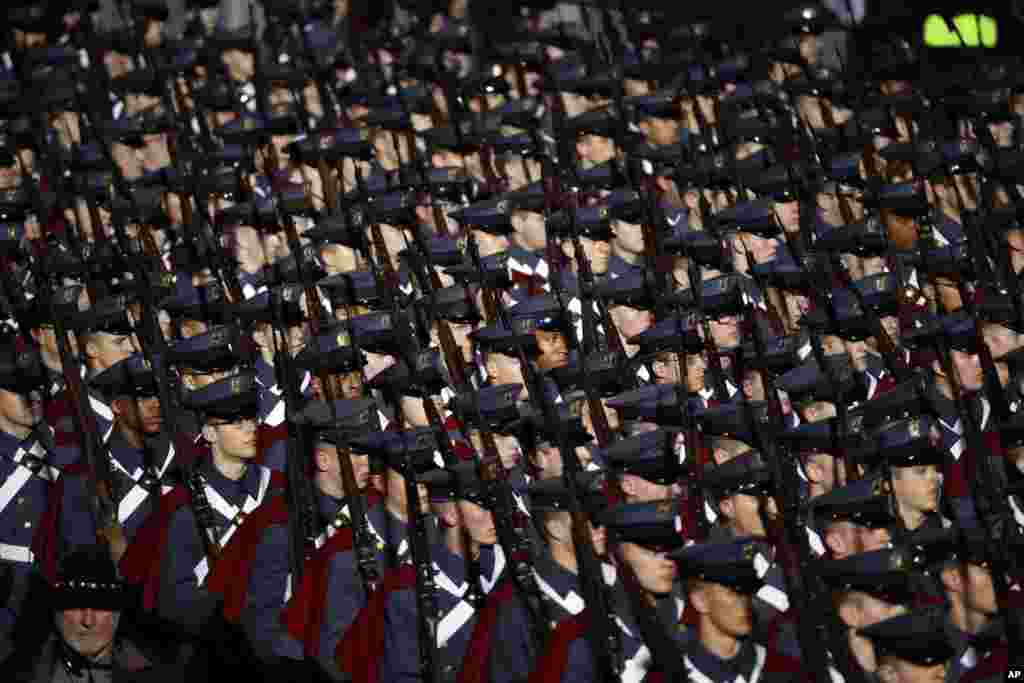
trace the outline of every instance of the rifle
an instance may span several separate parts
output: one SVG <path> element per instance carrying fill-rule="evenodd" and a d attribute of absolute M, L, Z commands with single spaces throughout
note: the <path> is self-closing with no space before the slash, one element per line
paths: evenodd
<path fill-rule="evenodd" d="M 309 480 L 305 473 L 305 456 L 312 447 L 308 425 L 296 427 L 295 442 L 289 441 L 288 477 L 290 502 L 297 514 L 289 517 L 292 528 L 290 533 L 293 576 L 301 576 L 304 565 L 314 549 L 317 534 L 315 501 Z M 353 526 L 353 536 L 359 572 L 368 593 L 375 589 L 379 578 L 373 539 L 366 516 L 365 502 L 358 487 L 347 448 L 338 447 L 339 468 Z M 314 335 L 318 333 L 327 320 L 318 289 L 312 280 L 311 267 L 303 261 L 305 251 L 300 242 L 293 216 L 282 209 L 283 199 L 278 192 L 275 196 L 278 221 L 284 225 L 289 246 L 306 299 Z M 278 297 L 273 303 L 276 330 L 282 334 L 282 344 L 275 349 L 275 367 L 280 385 L 285 389 L 284 395 L 288 414 L 295 414 L 302 398 L 297 373 L 288 348 L 282 301 Z M 335 402 L 336 387 L 326 369 L 321 369 L 318 375 L 333 416 L 337 418 Z"/>

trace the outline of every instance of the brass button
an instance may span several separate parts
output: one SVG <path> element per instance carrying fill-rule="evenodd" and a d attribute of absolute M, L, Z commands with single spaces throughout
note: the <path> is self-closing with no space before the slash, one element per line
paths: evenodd
<path fill-rule="evenodd" d="M 23 496 L 19 496 L 16 501 L 17 505 L 21 505 L 25 503 L 25 497 Z"/>
<path fill-rule="evenodd" d="M 24 527 L 26 528 L 30 528 L 32 527 L 32 523 L 31 521 L 27 521 L 24 523 Z"/>

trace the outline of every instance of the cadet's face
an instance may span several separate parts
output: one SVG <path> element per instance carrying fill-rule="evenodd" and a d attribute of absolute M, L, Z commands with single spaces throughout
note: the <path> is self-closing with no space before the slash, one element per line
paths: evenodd
<path fill-rule="evenodd" d="M 576 149 L 579 156 L 584 163 L 584 166 L 592 166 L 604 163 L 612 159 L 614 155 L 614 145 L 610 139 L 602 136 L 587 134 L 582 136 L 577 140 Z"/>
<path fill-rule="evenodd" d="M 161 409 L 159 399 L 155 397 L 146 397 L 135 399 L 122 399 L 115 402 L 114 408 L 119 418 L 125 421 L 130 428 L 151 435 L 159 433 L 163 425 Z"/>
<path fill-rule="evenodd" d="M 487 366 L 487 370 L 490 378 L 495 385 L 506 384 L 519 384 L 524 386 L 524 393 L 526 384 L 523 376 L 522 369 L 518 360 L 502 353 L 493 353 L 488 355 Z"/>
<path fill-rule="evenodd" d="M 0 167 L 0 190 L 5 190 L 12 189 L 20 185 L 21 175 L 20 164 L 16 156 L 10 158 L 10 164 L 6 160 Z"/>
<path fill-rule="evenodd" d="M 97 370 L 103 370 L 107 369 L 116 363 L 127 358 L 136 351 L 133 335 L 114 334 L 103 332 L 99 332 L 92 335 L 88 344 L 90 357 Z"/>
<path fill-rule="evenodd" d="M 522 455 L 519 443 L 515 436 L 510 435 L 494 434 L 494 440 L 499 458 L 506 469 L 511 469 L 516 466 L 520 462 Z"/>
<path fill-rule="evenodd" d="M 263 252 L 263 244 L 259 232 L 251 226 L 238 226 L 233 232 L 234 255 L 243 271 L 251 273 L 257 272 L 268 263 L 267 255 Z"/>
<path fill-rule="evenodd" d="M 120 617 L 120 612 L 85 608 L 60 611 L 56 616 L 57 626 L 65 643 L 75 651 L 91 660 L 96 659 L 105 654 L 112 646 Z"/>
<path fill-rule="evenodd" d="M 672 384 L 679 382 L 680 374 L 678 368 L 678 359 L 676 355 L 667 351 L 656 356 L 652 363 L 652 367 L 655 377 L 656 384 Z M 690 390 L 699 390 L 699 388 Z"/>
<path fill-rule="evenodd" d="M 899 319 L 895 316 L 886 316 L 879 319 L 883 327 L 888 335 L 894 342 L 899 343 L 900 339 L 900 326 Z"/>
<path fill-rule="evenodd" d="M 774 202 L 774 208 L 777 219 L 785 231 L 791 233 L 799 231 L 800 225 L 800 216 L 801 210 L 799 201 L 787 201 L 785 202 Z"/>
<path fill-rule="evenodd" d="M 730 315 L 708 321 L 713 340 L 718 348 L 723 349 L 729 349 L 737 347 L 740 342 L 739 324 L 737 316 Z"/>
<path fill-rule="evenodd" d="M 492 545 L 497 542 L 497 534 L 492 512 L 470 501 L 461 500 L 457 502 L 462 521 L 473 541 L 482 545 Z"/>
<path fill-rule="evenodd" d="M 737 638 L 749 635 L 753 626 L 752 617 L 752 601 L 749 595 L 741 593 L 721 584 L 707 583 L 701 588 L 708 603 L 710 616 L 715 626 L 724 633 Z"/>
<path fill-rule="evenodd" d="M 900 507 L 921 513 L 929 513 L 937 510 L 941 488 L 939 473 L 936 465 L 919 465 L 910 467 L 893 467 L 893 491 Z"/>
<path fill-rule="evenodd" d="M 643 589 L 655 595 L 663 595 L 671 592 L 677 573 L 677 568 L 675 562 L 667 557 L 664 552 L 656 552 L 640 545 L 627 542 L 621 544 L 620 551 L 624 560 L 629 564 Z"/>
<path fill-rule="evenodd" d="M 998 612 L 998 608 L 993 579 L 990 569 L 974 564 L 968 564 L 966 576 L 967 582 L 965 594 L 966 600 L 969 607 L 985 614 L 993 615 Z"/>
<path fill-rule="evenodd" d="M 631 223 L 617 219 L 614 223 L 615 236 L 612 243 L 620 249 L 631 254 L 640 254 L 644 253 L 644 240 L 642 226 L 638 224 Z"/>
<path fill-rule="evenodd" d="M 824 192 L 817 195 L 817 204 L 820 210 L 821 216 L 825 223 L 832 226 L 844 225 L 839 199 L 837 194 Z"/>
<path fill-rule="evenodd" d="M 565 366 L 568 362 L 568 350 L 565 338 L 561 332 L 541 330 L 535 330 L 534 335 L 540 352 L 537 361 L 539 367 L 543 370 Z"/>
<path fill-rule="evenodd" d="M 26 430 L 36 424 L 42 417 L 42 400 L 32 400 L 27 396 L 0 388 L 0 428 L 13 434 L 22 431 Z"/>
<path fill-rule="evenodd" d="M 537 448 L 533 457 L 534 464 L 537 469 L 537 478 L 541 480 L 561 477 L 563 464 L 560 452 L 558 448 L 550 445 L 544 445 Z"/>
<path fill-rule="evenodd" d="M 462 352 L 463 360 L 471 364 L 474 360 L 472 341 L 469 336 L 474 331 L 474 326 L 469 323 L 462 323 L 450 322 L 449 327 L 456 344 Z"/>
<path fill-rule="evenodd" d="M 216 436 L 216 442 L 215 446 L 222 455 L 239 460 L 249 460 L 255 457 L 258 451 L 257 442 L 257 420 L 253 417 L 248 417 L 234 422 L 214 424 L 213 429 Z"/>
<path fill-rule="evenodd" d="M 540 162 L 534 159 L 519 157 L 515 157 L 504 165 L 504 173 L 510 190 L 514 191 L 525 187 L 540 178 L 541 174 L 541 166 Z"/>
<path fill-rule="evenodd" d="M 680 124 L 678 120 L 667 118 L 652 118 L 648 120 L 648 125 L 645 132 L 649 141 L 656 146 L 665 146 L 674 144 L 678 141 Z"/>
<path fill-rule="evenodd" d="M 512 224 L 515 235 L 526 248 L 532 250 L 543 249 L 547 243 L 547 236 L 543 214 L 533 211 L 514 211 L 512 215 Z"/>
<path fill-rule="evenodd" d="M 1000 358 L 1021 345 L 1020 334 L 1017 333 L 1001 325 L 991 324 L 983 326 L 983 336 L 993 358 L 996 359 Z"/>
<path fill-rule="evenodd" d="M 255 72 L 254 67 L 254 56 L 251 52 L 234 49 L 229 49 L 222 52 L 222 61 L 231 79 L 235 81 L 243 82 L 251 80 Z"/>
<path fill-rule="evenodd" d="M 824 541 L 834 559 L 845 559 L 864 550 L 860 546 L 860 539 L 857 525 L 847 521 L 840 521 L 830 524 L 826 531 Z"/>
<path fill-rule="evenodd" d="M 341 481 L 340 456 L 336 447 L 320 444 L 317 448 L 317 460 L 320 470 L 329 476 L 336 478 L 336 483 L 340 485 Z M 360 489 L 365 489 L 369 482 L 369 456 L 351 453 L 347 456 L 351 465 L 356 486 Z"/>
<path fill-rule="evenodd" d="M 688 391 L 699 391 L 704 388 L 707 366 L 707 362 L 702 354 L 695 354 L 691 353 L 686 356 L 686 383 Z"/>
<path fill-rule="evenodd" d="M 867 360 L 868 350 L 867 341 L 849 341 L 845 342 L 845 347 L 847 352 L 850 356 L 853 367 L 859 371 L 864 371 L 867 366 Z"/>
<path fill-rule="evenodd" d="M 386 496 L 391 501 L 388 507 L 407 513 L 409 505 L 408 498 L 406 494 L 405 478 L 398 472 L 390 468 L 387 471 L 386 488 Z M 428 491 L 426 485 L 417 483 L 417 489 L 421 512 L 428 513 L 430 508 Z"/>
<path fill-rule="evenodd" d="M 979 391 L 982 387 L 983 383 L 983 378 L 979 355 L 957 350 L 953 350 L 951 354 L 952 361 L 961 386 L 964 391 L 971 392 Z"/>
<path fill-rule="evenodd" d="M 611 253 L 611 244 L 606 240 L 597 240 L 586 237 L 581 237 L 580 240 L 581 245 L 590 265 L 592 272 L 596 275 L 602 275 L 607 272 L 609 257 Z"/>
<path fill-rule="evenodd" d="M 759 371 L 751 371 L 746 374 L 744 378 L 743 387 L 744 394 L 747 396 L 748 400 L 760 401 L 765 400 L 765 391 L 763 378 Z"/>
<path fill-rule="evenodd" d="M 746 536 L 765 537 L 767 533 L 761 513 L 762 496 L 743 494 L 737 494 L 728 499 L 733 501 L 732 525 L 739 536 Z M 776 506 L 773 498 L 764 498 L 766 504 L 765 515 L 770 519 L 776 512 Z"/>

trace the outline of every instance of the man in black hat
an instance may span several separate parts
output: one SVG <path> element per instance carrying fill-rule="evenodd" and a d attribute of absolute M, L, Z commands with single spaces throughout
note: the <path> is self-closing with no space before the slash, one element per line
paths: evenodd
<path fill-rule="evenodd" d="M 88 546 L 79 549 L 65 559 L 51 590 L 51 606 L 54 611 L 54 633 L 42 643 L 41 649 L 34 648 L 9 659 L 2 665 L 13 681 L 93 682 L 131 680 L 185 681 L 184 671 L 180 667 L 164 663 L 121 634 L 122 613 L 132 605 L 130 590 L 121 580 L 105 546 Z"/>

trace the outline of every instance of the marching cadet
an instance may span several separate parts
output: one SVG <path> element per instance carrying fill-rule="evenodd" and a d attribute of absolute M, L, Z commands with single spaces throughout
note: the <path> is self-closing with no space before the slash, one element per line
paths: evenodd
<path fill-rule="evenodd" d="M 118 563 L 140 527 L 155 508 L 162 491 L 162 481 L 173 460 L 174 451 L 161 444 L 163 421 L 156 380 L 149 364 L 140 354 L 134 354 L 95 376 L 90 384 L 102 394 L 109 403 L 114 416 L 113 431 L 105 446 L 109 449 L 112 503 L 116 508 L 117 524 L 122 531 L 111 538 L 109 544 L 114 561 Z M 89 507 L 90 485 L 84 472 L 67 472 L 63 482 L 63 497 L 60 511 L 62 543 L 68 550 L 93 544 L 97 536 L 96 522 Z M 162 456 L 162 462 L 154 461 Z"/>
<path fill-rule="evenodd" d="M 955 652 L 947 640 L 943 627 L 943 616 L 934 610 L 926 611 L 921 610 L 892 617 L 859 630 L 862 636 L 870 639 L 877 650 L 879 659 L 878 676 L 883 683 L 941 683 L 947 680 L 946 675 Z"/>
<path fill-rule="evenodd" d="M 971 507 L 960 510 L 956 526 L 936 532 L 926 530 L 905 537 L 906 545 L 922 552 L 922 569 L 938 578 L 949 606 L 946 627 L 947 638 L 954 651 L 950 669 L 950 680 L 959 680 L 966 673 L 974 669 L 983 659 L 985 634 L 1002 629 L 992 571 L 989 563 L 984 532 L 978 525 L 977 512 Z M 994 645 L 999 641 L 996 637 L 988 645 Z"/>
<path fill-rule="evenodd" d="M 534 361 L 538 369 L 543 372 L 566 366 L 570 363 L 570 351 L 575 340 L 569 336 L 570 313 L 564 310 L 554 295 L 542 295 L 525 299 L 509 310 L 513 330 L 516 336 L 532 335 L 536 349 Z"/>
<path fill-rule="evenodd" d="M 303 644 L 290 634 L 282 615 L 286 602 L 301 589 L 291 574 L 291 528 L 288 523 L 292 515 L 302 516 L 309 513 L 277 497 L 262 509 L 269 514 L 250 515 L 239 529 L 236 540 L 227 547 L 208 582 L 209 590 L 225 595 L 224 613 L 228 621 L 240 622 L 258 657 L 265 663 L 302 661 L 305 655 Z M 331 403 L 315 401 L 308 404 L 296 418 L 314 427 L 311 461 L 312 482 L 315 488 L 314 525 L 319 534 L 315 541 L 316 548 L 323 548 L 339 530 L 351 527 L 351 512 L 341 473 L 342 458 L 348 458 L 360 496 L 365 494 L 369 531 L 377 543 L 383 543 L 374 527 L 373 518 L 379 516 L 379 495 L 368 488 L 370 474 L 368 456 L 344 449 L 349 438 L 376 427 L 376 405 L 373 400 L 337 400 Z"/>
<path fill-rule="evenodd" d="M 890 488 L 882 474 L 875 474 L 833 489 L 829 492 L 808 501 L 810 519 L 808 525 L 808 533 L 815 527 L 820 533 L 811 537 L 817 539 L 817 545 L 812 539 L 812 546 L 819 555 L 827 551 L 831 558 L 841 560 L 856 554 L 885 548 L 892 542 L 892 529 L 897 523 L 893 507 L 893 500 Z"/>
<path fill-rule="evenodd" d="M 878 655 L 871 641 L 859 631 L 889 618 L 906 613 L 922 586 L 914 577 L 914 567 L 905 549 L 884 548 L 852 555 L 842 559 L 824 561 L 818 566 L 821 577 L 833 591 L 832 596 L 838 618 L 850 629 L 846 637 L 855 663 L 874 681 L 878 668 Z"/>
<path fill-rule="evenodd" d="M 684 471 L 683 456 L 680 438 L 681 434 L 677 429 L 659 428 L 619 440 L 603 450 L 603 459 L 613 475 L 613 486 L 624 503 L 639 503 L 657 501 L 676 497 L 681 494 L 679 481 Z"/>
<path fill-rule="evenodd" d="M 493 502 L 485 484 L 479 479 L 475 462 L 466 462 L 449 469 L 424 473 L 421 478 L 431 492 L 441 533 L 440 542 L 432 544 L 430 551 L 436 589 L 435 602 L 437 607 L 436 650 L 434 654 L 442 681 L 455 681 L 463 666 L 478 610 L 502 577 L 507 561 L 502 547 L 498 544 L 492 509 Z M 408 645 L 420 643 L 415 634 L 419 621 L 415 587 L 408 586 L 389 594 L 384 617 L 387 625 L 380 674 L 382 681 L 414 681 L 420 678 L 422 652 L 419 647 Z"/>
<path fill-rule="evenodd" d="M 120 569 L 129 580 L 146 586 L 145 608 L 156 610 L 160 617 L 193 635 L 200 634 L 213 615 L 217 598 L 205 588 L 206 580 L 221 551 L 245 519 L 257 509 L 269 492 L 282 485 L 269 469 L 252 462 L 258 455 L 256 424 L 257 398 L 254 373 L 242 372 L 185 394 L 184 405 L 202 416 L 202 436 L 209 445 L 209 455 L 198 459 L 184 482 L 164 496 L 159 509 L 139 530 L 120 563 Z"/>
<path fill-rule="evenodd" d="M 373 632 L 372 619 L 384 606 L 377 600 L 368 605 L 368 593 L 360 577 L 360 558 L 350 543 L 326 543 L 318 552 L 318 560 L 324 567 L 318 584 L 304 582 L 286 607 L 285 619 L 290 634 L 303 643 L 307 656 L 315 657 L 327 674 L 334 680 L 343 680 L 366 663 L 358 660 L 363 654 L 356 642 Z M 409 530 L 411 515 L 406 490 L 406 479 L 437 468 L 434 458 L 436 443 L 431 429 L 405 432 L 373 432 L 349 439 L 352 450 L 370 455 L 371 471 L 384 469 L 384 490 L 382 503 L 367 508 L 368 522 L 378 540 L 372 556 L 382 577 L 387 571 L 410 564 Z M 419 497 L 425 512 L 428 501 L 425 485 L 417 484 Z"/>
<path fill-rule="evenodd" d="M 529 673 L 534 670 L 536 659 L 544 645 L 542 635 L 566 618 L 580 614 L 585 607 L 578 575 L 580 570 L 572 533 L 572 521 L 569 511 L 569 492 L 562 479 L 554 478 L 532 482 L 527 490 L 532 520 L 542 544 L 533 561 L 532 574 L 540 598 L 532 605 L 528 596 L 517 594 L 498 609 L 491 641 L 502 646 L 492 647 L 488 658 L 491 683 L 510 683 L 526 680 Z M 604 557 L 606 553 L 606 532 L 600 525 L 599 514 L 607 505 L 603 494 L 594 486 L 596 482 L 593 474 L 580 475 L 580 490 L 584 495 L 582 502 L 586 514 L 590 541 L 597 557 Z M 615 580 L 614 567 L 604 562 L 604 582 L 611 587 Z"/>
<path fill-rule="evenodd" d="M 40 423 L 42 416 L 42 405 L 39 394 L 46 380 L 38 354 L 19 352 L 11 340 L 6 340 L 0 353 L 0 483 L 0 577 L 7 589 L 0 594 L 0 658 L 5 658 L 11 651 L 16 634 L 15 629 L 29 590 L 35 556 L 36 540 L 50 487 L 62 473 L 54 467 L 52 450 L 45 447 L 46 437 L 39 432 L 49 428 Z"/>
<path fill-rule="evenodd" d="M 877 433 L 878 443 L 877 453 L 868 454 L 865 458 L 870 469 L 879 468 L 888 468 L 896 512 L 900 523 L 894 536 L 898 539 L 902 531 L 914 531 L 921 528 L 942 528 L 951 524 L 940 512 L 943 483 L 939 469 L 946 457 L 935 444 L 937 429 L 927 415 L 911 419 L 896 421 L 883 426 Z"/>
<path fill-rule="evenodd" d="M 85 376 L 90 379 L 138 351 L 135 333 L 128 308 L 132 299 L 131 295 L 121 294 L 106 297 L 97 302 L 92 302 L 87 310 L 70 313 L 70 326 L 75 330 L 77 346 L 81 354 L 81 361 L 85 367 Z M 112 432 L 113 415 L 109 406 L 96 391 L 89 391 L 89 403 L 97 419 L 97 428 L 102 439 L 106 440 Z M 70 396 L 65 388 L 66 401 L 70 401 Z"/>
<path fill-rule="evenodd" d="M 756 540 L 748 538 L 738 538 L 733 540 L 691 545 L 671 554 L 686 584 L 687 600 L 699 616 L 694 636 L 685 642 L 683 662 L 689 681 L 724 683 L 814 680 L 812 673 L 805 670 L 801 662 L 782 655 L 750 637 L 755 626 L 752 597 L 762 583 L 753 561 L 757 552 Z"/>

